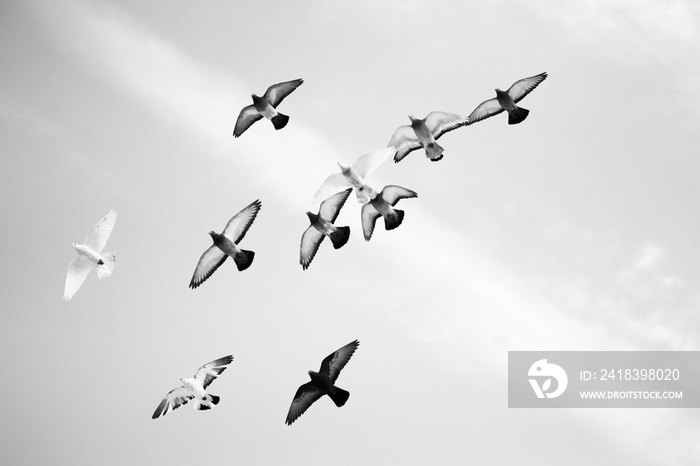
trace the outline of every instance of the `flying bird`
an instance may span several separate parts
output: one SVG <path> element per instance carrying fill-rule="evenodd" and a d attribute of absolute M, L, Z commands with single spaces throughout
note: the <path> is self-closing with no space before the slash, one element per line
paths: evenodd
<path fill-rule="evenodd" d="M 193 378 L 180 378 L 183 385 L 170 391 L 160 403 L 153 414 L 151 419 L 155 419 L 165 414 L 169 411 L 176 409 L 194 398 L 195 401 L 194 408 L 198 410 L 208 410 L 219 403 L 221 397 L 207 393 L 206 389 L 226 368 L 233 360 L 233 355 L 228 355 L 206 364 L 200 367 L 195 374 Z"/>
<path fill-rule="evenodd" d="M 338 163 L 341 171 L 330 176 L 322 183 L 314 197 L 312 203 L 315 204 L 324 200 L 337 193 L 349 188 L 354 188 L 357 196 L 358 202 L 363 203 L 368 202 L 373 195 L 373 191 L 366 183 L 364 178 L 368 176 L 379 166 L 391 158 L 395 153 L 396 149 L 393 147 L 388 147 L 370 152 L 359 157 L 352 166 L 342 163 Z"/>
<path fill-rule="evenodd" d="M 233 137 L 238 137 L 250 127 L 255 122 L 264 117 L 270 120 L 276 130 L 282 129 L 287 124 L 289 117 L 277 111 L 276 108 L 284 99 L 303 83 L 303 78 L 275 84 L 269 87 L 262 97 L 252 94 L 253 104 L 245 107 L 241 110 L 236 122 L 233 133 Z"/>
<path fill-rule="evenodd" d="M 475 108 L 469 117 L 469 124 L 474 123 L 498 114 L 504 111 L 508 111 L 508 125 L 517 124 L 523 121 L 529 115 L 529 110 L 515 105 L 547 78 L 547 72 L 543 73 L 516 81 L 506 92 L 499 89 L 495 89 L 496 97 L 485 101 Z"/>
<path fill-rule="evenodd" d="M 286 424 L 290 425 L 300 416 L 317 400 L 324 395 L 328 395 L 338 407 L 344 406 L 349 397 L 349 392 L 334 385 L 340 372 L 347 363 L 359 345 L 359 341 L 355 340 L 327 356 L 322 362 L 319 372 L 308 371 L 311 381 L 304 384 L 299 387 L 295 395 L 286 418 Z"/>
<path fill-rule="evenodd" d="M 415 118 L 409 114 L 410 125 L 401 126 L 394 132 L 387 146 L 395 146 L 397 151 L 393 159 L 397 163 L 411 152 L 420 148 L 424 148 L 427 157 L 432 161 L 438 161 L 442 159 L 444 149 L 436 141 L 444 134 L 465 125 L 469 124 L 469 119 L 464 116 L 439 111 L 435 111 L 428 114 L 425 119 Z"/>
<path fill-rule="evenodd" d="M 330 239 L 334 248 L 338 249 L 347 243 L 350 233 L 350 228 L 347 226 L 335 226 L 334 223 L 342 207 L 352 191 L 352 187 L 336 194 L 322 202 L 317 215 L 307 210 L 307 215 L 311 224 L 305 231 L 301 237 L 300 252 L 300 262 L 304 271 L 308 268 L 316 253 L 321 243 L 327 235 Z"/>
<path fill-rule="evenodd" d="M 391 230 L 396 228 L 401 225 L 404 217 L 404 211 L 393 207 L 401 199 L 414 198 L 418 196 L 416 192 L 400 186 L 392 185 L 387 185 L 370 201 L 362 206 L 361 215 L 364 237 L 366 241 L 370 240 L 374 230 L 376 221 L 378 217 L 383 216 L 386 230 Z"/>
<path fill-rule="evenodd" d="M 87 276 L 93 267 L 97 266 L 97 274 L 99 279 L 110 276 L 116 264 L 116 256 L 115 252 L 101 253 L 104 248 L 114 226 L 117 214 L 114 210 L 110 210 L 110 212 L 97 223 L 87 235 L 83 244 L 72 243 L 72 245 L 78 254 L 69 265 L 65 284 L 64 295 L 64 300 L 70 300 L 79 289 L 84 282 Z"/>
<path fill-rule="evenodd" d="M 238 244 L 243 238 L 255 219 L 261 207 L 261 202 L 257 199 L 243 209 L 233 217 L 229 221 L 221 234 L 212 231 L 208 232 L 214 243 L 201 256 L 191 279 L 189 287 L 195 289 L 210 277 L 224 262 L 229 255 L 233 259 L 239 271 L 247 269 L 251 264 L 255 255 L 254 251 L 239 249 Z"/>

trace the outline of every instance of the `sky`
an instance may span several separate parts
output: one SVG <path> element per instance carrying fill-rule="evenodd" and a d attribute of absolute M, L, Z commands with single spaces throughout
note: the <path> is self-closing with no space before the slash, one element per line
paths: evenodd
<path fill-rule="evenodd" d="M 0 464 L 152 465 L 205 461 L 209 464 L 356 464 L 695 465 L 700 457 L 700 418 L 696 409 L 516 409 L 507 407 L 507 351 L 700 350 L 700 245 L 698 127 L 700 120 L 700 5 L 680 0 L 474 1 L 45 1 L 0 1 L 0 250 L 6 269 L 0 290 L 0 368 L 5 377 L 0 408 Z M 351 227 L 350 242 L 337 251 L 325 240 L 307 271 L 299 265 L 299 244 L 316 189 L 338 166 L 387 144 L 396 128 L 436 110 L 468 115 L 477 105 L 519 79 L 546 71 L 549 77 L 520 103 L 531 112 L 522 124 L 509 126 L 503 114 L 443 135 L 444 159 L 432 163 L 418 150 L 399 163 L 385 163 L 367 178 L 372 187 L 399 184 L 419 194 L 398 204 L 407 213 L 400 228 L 387 232 L 379 222 L 370 243 L 361 238 L 360 205 L 351 196 L 335 223 Z M 257 198 L 263 207 L 240 246 L 257 252 L 252 266 L 241 273 L 228 261 L 196 291 L 187 287 L 198 258 L 228 219 Z M 113 276 L 99 281 L 93 272 L 70 302 L 62 299 L 66 270 L 75 253 L 72 247 L 112 208 L 120 214 L 105 250 L 118 252 Z M 283 424 L 294 393 L 326 355 L 357 338 L 360 346 L 336 382 L 352 394 L 342 409 L 322 398 L 291 426 Z M 150 418 L 161 399 L 201 365 L 230 353 L 235 360 L 209 388 L 222 400 L 213 410 L 198 413 L 189 404 L 155 421 Z M 291 120 L 280 132 L 264 119 L 236 139 L 231 135 L 238 112 L 271 84 L 298 78 L 305 82 L 278 107 Z"/>

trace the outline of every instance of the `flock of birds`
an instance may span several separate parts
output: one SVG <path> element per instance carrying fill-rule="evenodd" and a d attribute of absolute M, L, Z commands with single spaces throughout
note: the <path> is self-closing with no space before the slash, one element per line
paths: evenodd
<path fill-rule="evenodd" d="M 496 96 L 481 103 L 467 116 L 437 111 L 430 112 L 423 120 L 409 115 L 410 125 L 400 126 L 393 134 L 387 147 L 362 155 L 351 165 L 338 163 L 341 172 L 332 174 L 322 183 L 313 199 L 314 204 L 320 203 L 318 213 L 306 211 L 310 224 L 301 236 L 299 261 L 304 270 L 308 269 L 324 238 L 328 237 L 336 250 L 348 242 L 350 227 L 333 225 L 337 216 L 353 190 L 362 206 L 361 219 L 364 239 L 370 241 L 378 218 L 383 217 L 386 230 L 393 230 L 402 224 L 404 212 L 394 207 L 399 200 L 418 197 L 416 192 L 400 186 L 386 185 L 378 193 L 364 180 L 378 167 L 392 158 L 397 164 L 411 152 L 423 148 L 429 161 L 440 161 L 445 150 L 436 142 L 443 134 L 507 111 L 509 124 L 518 124 L 528 116 L 529 110 L 516 105 L 548 76 L 544 73 L 515 81 L 506 92 L 495 88 Z M 255 255 L 253 251 L 241 249 L 239 245 L 261 209 L 261 201 L 255 200 L 231 218 L 221 233 L 209 231 L 213 244 L 200 256 L 189 285 L 193 290 L 206 281 L 230 256 L 240 272 L 251 266 Z M 70 300 L 80 288 L 92 269 L 96 267 L 99 280 L 110 276 L 116 264 L 116 253 L 102 253 L 115 223 L 118 214 L 113 209 L 88 232 L 83 244 L 72 243 L 77 255 L 69 265 L 63 299 Z M 327 394 L 338 407 L 344 406 L 350 393 L 334 385 L 336 379 L 359 345 L 357 339 L 340 348 L 323 359 L 319 372 L 309 371 L 310 381 L 300 386 L 295 394 L 285 421 L 289 426 L 318 399 Z M 233 362 L 233 355 L 228 355 L 201 366 L 192 378 L 181 378 L 182 385 L 170 391 L 160 403 L 151 418 L 155 419 L 193 400 L 195 410 L 208 410 L 219 403 L 220 398 L 207 392 L 207 387 Z M 253 104 L 242 108 L 235 124 L 232 136 L 239 137 L 256 121 L 267 118 L 278 131 L 287 125 L 289 117 L 277 111 L 278 105 L 304 82 L 302 78 L 271 85 L 262 97 L 252 94 Z"/>

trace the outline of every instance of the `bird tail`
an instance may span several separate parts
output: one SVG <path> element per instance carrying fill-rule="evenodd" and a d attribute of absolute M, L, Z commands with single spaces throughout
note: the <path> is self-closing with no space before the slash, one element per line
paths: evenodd
<path fill-rule="evenodd" d="M 338 407 L 342 407 L 347 401 L 349 397 L 349 392 L 340 388 L 336 387 L 333 393 L 329 394 L 330 397 L 336 405 Z"/>
<path fill-rule="evenodd" d="M 523 121 L 529 114 L 529 110 L 521 107 L 517 107 L 511 112 L 509 112 L 508 124 L 512 125 L 513 124 L 517 124 Z"/>
<path fill-rule="evenodd" d="M 241 249 L 241 254 L 237 254 L 234 258 L 234 260 L 239 271 L 242 271 L 246 269 L 252 264 L 255 254 L 255 252 L 249 250 L 245 250 Z"/>
<path fill-rule="evenodd" d="M 207 410 L 211 409 L 214 405 L 218 404 L 220 398 L 217 396 L 208 394 L 202 399 L 196 399 L 194 406 L 196 410 Z"/>
<path fill-rule="evenodd" d="M 436 142 L 433 142 L 428 144 L 425 148 L 426 154 L 428 158 L 432 161 L 440 161 L 443 157 L 444 148 Z"/>
<path fill-rule="evenodd" d="M 386 230 L 392 230 L 400 226 L 403 221 L 404 217 L 404 211 L 399 209 L 395 209 L 394 208 L 396 215 L 388 215 L 384 217 L 385 227 Z"/>
<path fill-rule="evenodd" d="M 337 230 L 331 233 L 329 237 L 331 240 L 334 248 L 338 249 L 347 243 L 350 233 L 350 229 L 347 225 L 342 227 L 337 227 Z"/>
<path fill-rule="evenodd" d="M 220 399 L 220 397 L 215 395 L 209 395 L 207 396 L 211 399 L 211 403 L 214 405 L 216 405 L 219 403 Z"/>
<path fill-rule="evenodd" d="M 109 252 L 102 255 L 101 265 L 98 261 L 97 270 L 98 278 L 101 279 L 110 276 L 116 264 L 116 252 Z"/>
<path fill-rule="evenodd" d="M 278 113 L 277 115 L 270 119 L 273 124 L 275 129 L 278 130 L 284 128 L 287 124 L 289 120 L 289 117 L 281 113 Z"/>

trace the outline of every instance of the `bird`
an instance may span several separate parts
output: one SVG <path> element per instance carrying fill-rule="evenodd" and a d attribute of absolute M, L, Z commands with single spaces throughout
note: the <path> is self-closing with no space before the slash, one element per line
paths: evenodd
<path fill-rule="evenodd" d="M 333 223 L 336 219 L 342 207 L 352 191 L 352 187 L 336 194 L 321 203 L 318 214 L 307 211 L 307 215 L 311 224 L 302 234 L 300 248 L 300 262 L 304 271 L 308 268 L 316 253 L 321 243 L 327 235 L 330 239 L 334 248 L 338 249 L 347 243 L 350 233 L 350 228 L 347 226 L 335 226 Z"/>
<path fill-rule="evenodd" d="M 261 207 L 261 201 L 255 200 L 229 220 L 222 233 L 209 232 L 214 244 L 208 248 L 201 256 L 193 274 L 189 287 L 195 289 L 210 277 L 224 262 L 229 255 L 233 259 L 239 271 L 247 269 L 251 264 L 255 255 L 254 251 L 240 249 L 237 244 L 242 240 L 255 219 Z"/>
<path fill-rule="evenodd" d="M 404 211 L 393 207 L 401 199 L 413 198 L 417 197 L 417 193 L 409 189 L 394 185 L 387 185 L 372 199 L 367 203 L 362 206 L 361 215 L 364 237 L 366 241 L 370 240 L 378 217 L 383 216 L 386 230 L 391 230 L 396 228 L 401 225 L 404 217 Z"/>
<path fill-rule="evenodd" d="M 116 263 L 116 252 L 102 253 L 116 221 L 117 213 L 112 209 L 110 212 L 99 221 L 86 236 L 83 244 L 71 243 L 78 255 L 69 264 L 64 291 L 64 300 L 70 300 L 81 287 L 92 268 L 96 266 L 98 278 L 102 279 L 111 275 Z"/>
<path fill-rule="evenodd" d="M 311 381 L 304 384 L 299 387 L 294 397 L 285 421 L 287 425 L 290 425 L 300 416 L 316 401 L 323 395 L 328 395 L 338 407 L 342 407 L 347 401 L 349 397 L 349 392 L 336 386 L 335 382 L 340 372 L 348 362 L 359 345 L 359 341 L 355 340 L 326 357 L 322 362 L 319 372 L 308 371 Z"/>
<path fill-rule="evenodd" d="M 394 132 L 387 146 L 395 146 L 397 151 L 393 160 L 398 163 L 411 152 L 422 147 L 425 151 L 427 158 L 432 161 L 442 160 L 444 148 L 435 141 L 445 133 L 466 125 L 470 122 L 467 117 L 455 114 L 438 111 L 433 111 L 427 115 L 425 119 L 414 118 L 413 115 L 409 115 L 410 125 L 401 126 Z"/>
<path fill-rule="evenodd" d="M 287 96 L 303 83 L 303 79 L 297 79 L 289 81 L 283 82 L 271 85 L 266 91 L 262 97 L 252 94 L 253 104 L 245 107 L 241 110 L 234 127 L 233 136 L 237 138 L 243 134 L 253 123 L 264 117 L 270 120 L 276 130 L 284 128 L 287 124 L 289 117 L 277 111 L 276 108 L 283 100 Z"/>
<path fill-rule="evenodd" d="M 505 110 L 508 112 L 508 124 L 511 125 L 520 123 L 528 116 L 529 110 L 515 105 L 547 78 L 547 73 L 544 72 L 537 75 L 521 79 L 512 84 L 506 92 L 496 88 L 496 97 L 485 101 L 475 108 L 469 116 L 469 125 L 498 114 Z"/>
<path fill-rule="evenodd" d="M 358 158 L 352 166 L 342 163 L 337 163 L 341 171 L 331 175 L 321 184 L 314 197 L 312 203 L 316 204 L 339 192 L 351 187 L 355 189 L 358 202 L 363 203 L 368 202 L 373 194 L 371 189 L 366 183 L 364 178 L 370 175 L 374 170 L 393 156 L 396 150 L 394 147 L 388 147 L 364 154 Z"/>
<path fill-rule="evenodd" d="M 195 401 L 194 408 L 198 410 L 208 410 L 219 403 L 221 397 L 207 393 L 206 389 L 226 368 L 233 360 L 232 354 L 207 363 L 200 367 L 195 374 L 193 378 L 180 378 L 183 385 L 170 391 L 160 403 L 153 414 L 151 419 L 156 419 L 162 415 L 164 416 L 167 412 L 178 408 L 194 398 Z"/>

